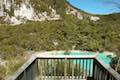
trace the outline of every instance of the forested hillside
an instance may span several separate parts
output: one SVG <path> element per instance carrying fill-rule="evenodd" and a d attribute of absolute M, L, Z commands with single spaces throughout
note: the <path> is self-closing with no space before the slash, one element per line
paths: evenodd
<path fill-rule="evenodd" d="M 6 76 L 13 73 L 17 68 L 21 66 L 28 58 L 26 56 L 30 55 L 26 52 L 33 51 L 42 51 L 61 50 L 69 50 L 73 49 L 77 50 L 94 51 L 109 51 L 116 52 L 120 55 L 120 14 L 114 14 L 101 16 L 99 15 L 92 15 L 79 10 L 77 10 L 81 15 L 83 18 L 79 19 L 79 18 L 72 14 L 66 14 L 66 9 L 71 6 L 65 1 L 67 0 L 30 0 L 30 2 L 33 6 L 35 11 L 38 12 L 42 12 L 47 11 L 49 14 L 49 6 L 50 6 L 57 11 L 55 12 L 60 15 L 61 18 L 58 20 L 32 21 L 29 20 L 22 24 L 18 25 L 10 25 L 6 23 L 2 22 L 4 17 L 0 18 L 2 23 L 0 25 L 0 61 L 4 61 L 4 63 L 0 65 L 0 80 L 4 78 Z M 100 19 L 96 21 L 90 19 L 90 16 L 98 16 Z M 16 4 L 20 4 L 20 0 L 16 0 Z"/>

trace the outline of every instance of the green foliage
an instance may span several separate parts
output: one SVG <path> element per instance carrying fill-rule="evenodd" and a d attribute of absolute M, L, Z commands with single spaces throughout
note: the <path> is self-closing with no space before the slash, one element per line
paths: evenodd
<path fill-rule="evenodd" d="M 20 5 L 20 3 L 23 1 L 21 0 L 15 0 L 15 4 Z"/>
<path fill-rule="evenodd" d="M 4 80 L 5 74 L 5 67 L 1 66 L 0 67 L 0 80 Z"/>
<path fill-rule="evenodd" d="M 105 50 L 111 51 L 115 51 L 120 45 L 119 43 L 120 41 L 119 37 L 120 31 L 119 23 L 118 22 L 115 26 L 115 21 L 114 20 L 110 22 L 109 20 L 104 20 L 110 15 L 103 17 L 101 17 L 101 20 L 97 22 L 94 22 L 86 20 L 81 21 L 79 20 L 75 17 L 69 15 L 65 15 L 64 19 L 63 19 L 59 21 L 53 21 L 35 22 L 29 22 L 25 24 L 16 26 L 2 25 L 0 25 L 0 49 L 4 48 L 8 49 L 12 47 L 18 49 L 16 50 L 22 49 L 27 51 L 32 50 L 36 51 L 47 50 L 47 51 L 56 49 L 59 50 L 68 50 L 72 49 L 72 45 L 76 45 L 75 49 L 79 50 L 98 51 L 102 48 Z M 54 45 L 54 41 L 58 42 L 58 45 Z M 9 49 L 14 51 L 16 51 L 13 49 Z M 115 14 L 118 15 L 120 14 Z M 114 25 L 112 25 L 113 23 Z M 5 51 L 7 51 L 6 49 Z"/>
<path fill-rule="evenodd" d="M 50 12 L 49 6 L 50 8 L 50 6 L 56 10 L 58 11 L 56 12 L 62 15 L 60 16 L 64 16 L 65 12 L 66 2 L 66 0 L 59 0 L 61 1 L 55 0 L 30 0 L 30 2 L 34 8 L 37 12 L 44 12 L 45 11 Z M 46 5 L 46 3 L 47 3 L 47 4 Z"/>
<path fill-rule="evenodd" d="M 115 69 L 118 62 L 119 57 L 118 59 L 118 57 L 114 57 L 113 59 L 112 57 L 110 64 L 113 69 Z M 119 63 L 118 71 L 120 74 L 120 65 Z"/>
<path fill-rule="evenodd" d="M 6 60 L 7 58 L 7 60 L 15 58 L 20 57 L 23 55 L 25 50 L 24 50 L 13 45 L 2 45 L 0 48 L 0 54 L 1 58 Z"/>
<path fill-rule="evenodd" d="M 20 59 L 16 58 L 11 57 L 13 58 L 8 60 L 10 61 L 7 61 L 5 65 L 0 65 L 0 80 L 6 80 L 4 79 L 10 75 L 12 75 L 20 66 L 21 68 L 21 66 L 25 61 L 25 59 L 19 57 L 19 58 Z"/>
<path fill-rule="evenodd" d="M 101 49 L 109 51 L 114 51 L 119 50 L 118 52 L 120 52 L 120 28 L 120 18 L 119 20 L 120 14 L 115 14 L 103 16 L 99 16 L 100 18 L 100 20 L 95 22 L 90 20 L 86 18 L 83 19 L 85 20 L 80 20 L 74 16 L 68 15 L 65 14 L 66 1 L 64 0 L 30 0 L 31 4 L 33 4 L 33 7 L 39 12 L 48 11 L 49 13 L 49 6 L 50 6 L 57 10 L 57 14 L 58 13 L 61 15 L 62 19 L 57 21 L 53 21 L 35 22 L 28 22 L 25 24 L 14 26 L 0 24 L 0 57 L 2 57 L 2 59 L 9 60 L 16 58 L 25 54 L 24 52 L 27 51 L 43 51 L 59 50 L 71 50 L 73 45 L 77 46 L 74 48 L 77 50 L 97 51 L 100 51 Z M 54 41 L 58 43 L 58 45 L 54 45 Z M 18 2 L 22 0 L 16 0 L 16 3 L 20 3 Z M 79 11 L 83 14 L 86 15 L 86 13 Z M 10 13 L 11 15 L 13 14 L 11 13 Z M 11 70 L 15 71 L 12 69 L 11 69 Z M 15 70 L 17 69 L 16 67 Z"/>
<path fill-rule="evenodd" d="M 116 57 L 112 58 L 112 59 L 111 63 L 110 63 L 113 68 L 115 68 L 118 61 L 118 57 Z"/>
<path fill-rule="evenodd" d="M 30 2 L 33 6 L 36 11 L 41 12 L 48 11 L 48 5 L 42 0 L 30 0 Z"/>

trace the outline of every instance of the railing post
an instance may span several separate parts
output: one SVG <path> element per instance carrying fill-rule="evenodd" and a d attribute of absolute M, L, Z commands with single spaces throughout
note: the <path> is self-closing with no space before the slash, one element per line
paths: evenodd
<path fill-rule="evenodd" d="M 93 67 L 92 78 L 95 79 L 95 68 L 96 64 L 94 63 L 96 63 L 94 58 L 93 60 Z"/>
<path fill-rule="evenodd" d="M 38 76 L 38 59 L 36 59 L 34 66 L 35 73 L 32 74 L 35 74 L 34 78 L 35 80 Z M 33 70 L 33 72 L 34 72 L 34 71 Z"/>
<path fill-rule="evenodd" d="M 43 70 L 42 65 L 43 67 L 42 59 L 40 62 L 41 65 L 40 70 L 40 76 L 41 80 L 43 80 L 43 77 L 42 79 L 43 75 Z"/>
<path fill-rule="evenodd" d="M 110 75 L 108 71 L 107 73 L 107 80 L 111 79 L 110 78 Z"/>
<path fill-rule="evenodd" d="M 74 69 L 75 65 L 73 63 L 72 65 L 72 80 L 74 79 Z"/>
<path fill-rule="evenodd" d="M 48 57 L 44 56 L 46 57 L 38 57 L 38 59 L 34 58 L 34 59 L 32 58 L 21 67 L 19 71 L 15 72 L 17 73 L 9 79 L 6 80 L 31 80 L 38 79 L 35 77 L 38 77 L 40 80 L 44 80 L 50 76 L 49 79 L 53 80 L 54 79 L 59 78 L 58 76 L 60 76 L 60 79 L 63 79 L 64 77 L 64 80 L 70 79 L 73 80 L 78 78 L 82 79 L 86 79 L 86 77 L 87 77 L 87 80 L 120 80 L 120 75 L 111 68 L 100 61 L 96 58 L 92 57 L 88 57 L 84 56 L 81 57 L 77 56 L 58 56 L 54 57 L 56 56 L 51 57 L 53 56 Z M 36 76 L 37 75 L 39 74 L 40 77 Z M 92 61 L 87 61 L 87 59 L 90 60 Z M 55 62 L 59 61 L 58 62 L 58 63 Z M 87 75 L 88 73 L 89 75 Z M 88 76 L 84 76 L 86 75 Z M 71 77 L 72 75 L 72 79 Z M 41 60 L 38 60 L 39 59 Z M 87 71 L 89 72 L 86 72 Z"/>
<path fill-rule="evenodd" d="M 64 68 L 64 72 L 65 80 L 67 80 L 67 58 L 65 58 L 65 62 L 64 63 L 65 67 Z"/>
<path fill-rule="evenodd" d="M 23 77 L 24 75 L 24 80 L 28 80 L 26 78 L 26 70 L 24 70 Z"/>

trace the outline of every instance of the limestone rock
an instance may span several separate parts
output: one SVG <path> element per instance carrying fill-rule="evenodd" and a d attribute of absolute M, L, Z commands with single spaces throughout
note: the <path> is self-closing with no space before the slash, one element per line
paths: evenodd
<path fill-rule="evenodd" d="M 94 16 L 92 16 L 91 15 L 90 20 L 95 21 L 101 20 L 99 19 L 101 18 Z"/>
<path fill-rule="evenodd" d="M 39 13 L 34 10 L 33 5 L 32 6 L 29 2 L 29 0 L 22 0 L 22 2 L 18 5 L 19 4 L 15 4 L 15 0 L 0 0 L 0 16 L 5 16 L 5 17 L 4 21 L 7 23 L 9 23 L 13 25 L 18 25 L 27 21 L 27 20 L 32 21 L 38 21 L 53 20 L 58 20 L 60 19 L 60 15 L 58 14 L 57 13 L 55 9 L 54 9 L 50 6 L 49 8 L 51 12 L 50 11 L 50 15 L 49 16 L 47 11 L 41 12 L 39 12 Z"/>
<path fill-rule="evenodd" d="M 73 8 L 69 6 L 68 7 L 66 10 L 66 14 L 76 16 L 78 19 L 83 20 L 84 17 L 83 16 L 80 12 Z"/>

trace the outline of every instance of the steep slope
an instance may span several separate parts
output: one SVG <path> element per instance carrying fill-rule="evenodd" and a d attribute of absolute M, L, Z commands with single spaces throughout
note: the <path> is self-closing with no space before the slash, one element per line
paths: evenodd
<path fill-rule="evenodd" d="M 45 4 L 41 2 L 43 1 L 37 1 L 29 0 L 31 1 L 27 0 L 11 0 L 5 1 L 7 0 L 1 0 L 1 7 L 0 14 L 1 12 L 1 17 L 4 16 L 5 18 L 4 17 L 4 22 L 5 22 L 16 25 L 19 24 L 23 23 L 28 20 L 34 21 L 38 21 L 51 20 L 56 20 L 60 19 L 60 15 L 56 14 L 56 10 L 54 10 L 51 6 L 45 7 L 48 5 L 43 5 Z M 38 7 L 43 6 L 40 8 Z M 43 7 L 45 8 L 42 8 Z"/>
<path fill-rule="evenodd" d="M 58 0 L 6 0 L 8 1 L 4 0 L 1 0 L 0 5 L 1 5 L 0 10 L 0 16 L 3 18 L 0 20 L 4 22 L 2 23 L 6 23 L 14 25 L 20 25 L 18 24 L 24 23 L 29 20 L 30 21 L 38 21 L 53 20 L 59 20 L 65 16 L 65 14 L 72 14 L 76 16 L 80 19 L 83 19 L 83 17 L 89 16 L 91 15 L 85 15 L 85 12 L 84 15 L 80 12 L 68 5 L 68 3 L 66 3 L 66 0 L 56 1 Z M 90 19 L 95 20 L 93 19 L 98 20 L 100 19 L 97 17 L 93 17 Z"/>
<path fill-rule="evenodd" d="M 74 8 L 67 3 L 66 4 L 66 0 L 6 0 L 0 0 L 1 1 L 5 2 L 0 4 L 1 5 L 1 9 L 0 14 L 1 15 L 0 22 L 0 57 L 0 61 L 4 62 L 4 64 L 0 64 L 0 79 L 2 79 L 11 74 L 19 67 L 28 59 L 30 54 L 27 53 L 30 51 L 42 51 L 61 50 L 69 50 L 73 49 L 78 50 L 97 51 L 101 51 L 102 50 L 116 52 L 116 51 L 120 52 L 120 18 L 119 20 L 120 14 L 116 14 L 101 16 L 89 14 L 82 11 Z M 20 22 L 21 25 L 19 25 L 15 22 Z M 5 9 L 4 5 L 7 5 Z M 21 14 L 19 14 L 15 13 L 17 12 Z M 56 17 L 57 15 L 57 19 L 55 19 Z M 23 14 L 26 13 L 27 11 L 27 14 Z"/>

